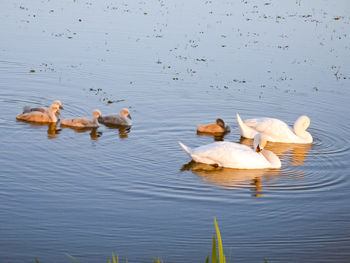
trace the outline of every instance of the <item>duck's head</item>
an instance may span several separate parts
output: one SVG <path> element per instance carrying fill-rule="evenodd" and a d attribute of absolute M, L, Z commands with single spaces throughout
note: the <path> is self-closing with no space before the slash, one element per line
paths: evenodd
<path fill-rule="evenodd" d="M 52 104 L 49 109 L 49 111 L 55 114 L 59 114 L 58 115 L 60 114 L 59 108 L 60 107 L 55 104 Z"/>
<path fill-rule="evenodd" d="M 53 104 L 58 106 L 59 108 L 60 109 L 64 109 L 60 101 L 58 100 L 57 100 L 53 102 Z"/>
<path fill-rule="evenodd" d="M 128 117 L 130 119 L 132 119 L 130 115 L 130 113 L 128 109 L 127 108 L 123 108 L 122 110 L 121 108 L 120 115 L 120 116 L 125 117 L 123 118 Z"/>
<path fill-rule="evenodd" d="M 259 133 L 254 136 L 254 150 L 259 153 L 260 152 L 263 150 L 267 143 L 267 139 L 266 136 L 260 133 Z"/>
<path fill-rule="evenodd" d="M 225 124 L 223 120 L 221 118 L 217 118 L 219 119 L 216 119 L 216 124 L 223 128 L 225 128 Z"/>
<path fill-rule="evenodd" d="M 97 118 L 102 117 L 101 112 L 98 110 L 94 110 L 92 115 L 93 119 L 99 119 Z"/>

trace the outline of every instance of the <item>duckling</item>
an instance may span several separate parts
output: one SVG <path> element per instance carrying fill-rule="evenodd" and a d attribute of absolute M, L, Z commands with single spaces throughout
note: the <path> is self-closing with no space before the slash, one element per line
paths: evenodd
<path fill-rule="evenodd" d="M 42 112 L 38 111 L 34 111 L 22 114 L 17 115 L 16 119 L 25 121 L 41 123 L 56 123 L 58 119 L 57 118 L 57 114 L 59 114 L 59 108 L 57 105 L 53 104 L 52 104 L 49 109 L 47 113 Z"/>
<path fill-rule="evenodd" d="M 100 116 L 98 119 L 99 122 L 106 125 L 114 125 L 127 126 L 131 126 L 132 124 L 130 113 L 128 109 L 127 108 L 123 108 L 120 112 L 120 115 L 117 114 L 105 116 Z"/>
<path fill-rule="evenodd" d="M 37 111 L 48 114 L 49 113 L 49 109 L 43 107 L 39 107 L 31 108 L 28 106 L 24 106 L 23 110 L 23 114 L 26 113 L 28 113 L 32 112 Z M 60 109 L 64 110 L 63 109 L 61 102 L 59 100 L 55 100 L 57 101 L 54 101 L 52 105 L 55 105 L 59 107 L 59 109 Z"/>
<path fill-rule="evenodd" d="M 99 127 L 99 124 L 98 119 L 101 115 L 101 112 L 98 110 L 94 110 L 92 116 L 92 121 L 86 118 L 65 119 L 64 119 L 60 121 L 62 126 L 67 126 L 72 128 L 76 128 L 80 129 L 85 128 L 95 128 Z"/>
<path fill-rule="evenodd" d="M 218 118 L 216 121 L 216 123 L 205 125 L 198 125 L 197 128 L 197 132 L 202 133 L 218 134 L 222 134 L 230 131 L 230 130 L 229 126 L 225 125 L 224 121 L 222 119 Z"/>

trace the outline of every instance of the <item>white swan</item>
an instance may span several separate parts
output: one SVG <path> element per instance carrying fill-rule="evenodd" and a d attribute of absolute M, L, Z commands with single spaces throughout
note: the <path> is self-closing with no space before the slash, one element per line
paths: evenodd
<path fill-rule="evenodd" d="M 242 137 L 248 138 L 252 139 L 258 133 L 264 133 L 268 141 L 274 142 L 287 143 L 312 143 L 313 139 L 310 133 L 306 131 L 310 124 L 310 120 L 307 116 L 303 115 L 297 119 L 294 125 L 294 131 L 284 122 L 278 119 L 270 118 L 263 118 L 249 119 L 243 122 L 238 113 L 236 116 Z"/>
<path fill-rule="evenodd" d="M 95 128 L 99 127 L 99 124 L 98 119 L 101 115 L 101 112 L 98 110 L 94 110 L 92 116 L 92 121 L 88 119 L 84 118 L 66 119 L 61 120 L 61 125 L 70 127 L 75 128 L 81 129 L 86 128 Z"/>
<path fill-rule="evenodd" d="M 229 142 L 216 142 L 192 149 L 179 142 L 180 145 L 184 150 L 194 161 L 202 163 L 210 164 L 215 166 L 242 169 L 253 169 L 276 168 L 281 168 L 281 163 L 278 157 L 273 152 L 263 149 L 267 142 L 265 135 L 261 134 L 257 134 L 254 138 L 254 150 L 245 145 Z"/>
<path fill-rule="evenodd" d="M 128 109 L 126 108 L 124 108 L 120 111 L 120 115 L 117 114 L 105 116 L 100 116 L 98 119 L 99 122 L 106 125 L 116 125 L 127 126 L 131 126 L 132 124 L 130 113 Z"/>
<path fill-rule="evenodd" d="M 59 108 L 57 105 L 53 104 L 52 104 L 49 109 L 47 113 L 45 113 L 38 111 L 34 111 L 22 114 L 17 115 L 16 119 L 25 121 L 41 123 L 55 123 L 58 121 L 57 116 L 59 113 Z"/>
<path fill-rule="evenodd" d="M 38 111 L 44 113 L 49 114 L 49 109 L 43 107 L 39 107 L 31 108 L 28 106 L 24 106 L 23 109 L 23 114 L 25 113 L 29 113 L 34 111 Z M 63 109 L 61 102 L 59 100 L 55 100 L 57 101 L 54 101 L 52 105 L 56 105 L 56 106 L 60 108 L 58 109 Z"/>

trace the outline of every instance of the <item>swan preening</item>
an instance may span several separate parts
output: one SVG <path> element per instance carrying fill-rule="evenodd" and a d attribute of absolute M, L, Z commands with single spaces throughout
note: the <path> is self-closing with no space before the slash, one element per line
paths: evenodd
<path fill-rule="evenodd" d="M 278 119 L 270 118 L 262 118 L 248 119 L 243 122 L 238 113 L 237 112 L 236 118 L 237 116 L 238 125 L 240 129 L 242 137 L 253 139 L 256 134 L 261 133 L 265 135 L 267 140 L 272 142 L 291 143 L 312 143 L 313 139 L 310 133 L 306 131 L 310 124 L 310 120 L 307 116 L 303 115 L 297 119 L 294 125 L 293 130 L 284 122 Z"/>
<path fill-rule="evenodd" d="M 53 123 L 57 122 L 57 114 L 59 114 L 59 106 L 52 104 L 48 110 L 47 112 L 37 111 L 30 111 L 26 113 L 17 115 L 16 119 L 26 121 L 40 123 Z"/>
<path fill-rule="evenodd" d="M 265 135 L 260 133 L 255 135 L 254 140 L 254 150 L 247 146 L 238 143 L 226 142 L 215 142 L 192 149 L 179 142 L 180 145 L 184 150 L 194 161 L 208 164 L 220 167 L 234 168 L 239 169 L 253 169 L 276 168 L 281 168 L 281 163 L 278 157 L 272 152 L 264 149 L 267 142 L 267 139 Z"/>
<path fill-rule="evenodd" d="M 94 110 L 92 116 L 92 120 L 90 120 L 86 118 L 65 119 L 61 120 L 61 125 L 69 127 L 81 129 L 84 128 L 95 128 L 99 127 L 99 124 L 98 119 L 101 115 L 101 112 L 98 110 Z"/>
<path fill-rule="evenodd" d="M 127 108 L 123 108 L 120 112 L 120 115 L 116 114 L 105 116 L 100 116 L 98 119 L 99 122 L 106 125 L 114 125 L 127 126 L 131 126 L 132 124 L 130 113 L 128 109 Z"/>
<path fill-rule="evenodd" d="M 210 124 L 206 125 L 197 125 L 197 132 L 201 133 L 216 134 L 223 134 L 230 131 L 230 130 L 229 126 L 225 125 L 225 123 L 222 119 L 218 118 L 215 123 Z"/>

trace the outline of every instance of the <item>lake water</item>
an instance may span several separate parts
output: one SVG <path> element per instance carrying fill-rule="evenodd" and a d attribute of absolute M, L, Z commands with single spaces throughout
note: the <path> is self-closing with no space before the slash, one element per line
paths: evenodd
<path fill-rule="evenodd" d="M 215 230 L 213 221 L 216 216 L 223 238 L 224 252 L 234 262 L 293 262 L 350 262 L 350 106 L 350 21 L 348 1 L 245 1 L 72 1 L 15 1 L 0 2 L 1 32 L 0 53 L 0 262 L 34 262 L 35 256 L 42 262 L 71 262 L 65 252 L 84 262 L 104 262 L 111 258 L 112 252 L 119 255 L 123 262 L 152 262 L 154 256 L 167 262 L 204 262 L 211 249 L 211 240 Z M 220 116 L 231 128 L 231 132 L 224 137 L 224 141 L 241 142 L 250 145 L 251 141 L 241 140 L 235 117 L 238 111 L 243 119 L 261 116 L 280 118 L 290 125 L 301 115 L 308 115 L 312 121 L 309 130 L 315 139 L 312 145 L 270 144 L 266 146 L 282 159 L 282 168 L 277 170 L 242 171 L 231 169 L 218 169 L 191 162 L 177 142 L 193 147 L 213 142 L 215 137 L 196 135 L 196 125 L 210 123 Z M 61 118 L 90 117 L 95 108 L 105 114 L 118 113 L 122 107 L 129 107 L 134 124 L 130 130 L 112 129 L 102 126 L 96 131 L 77 132 L 71 129 L 15 121 L 23 106 L 48 106 L 57 98 L 63 103 Z"/>

